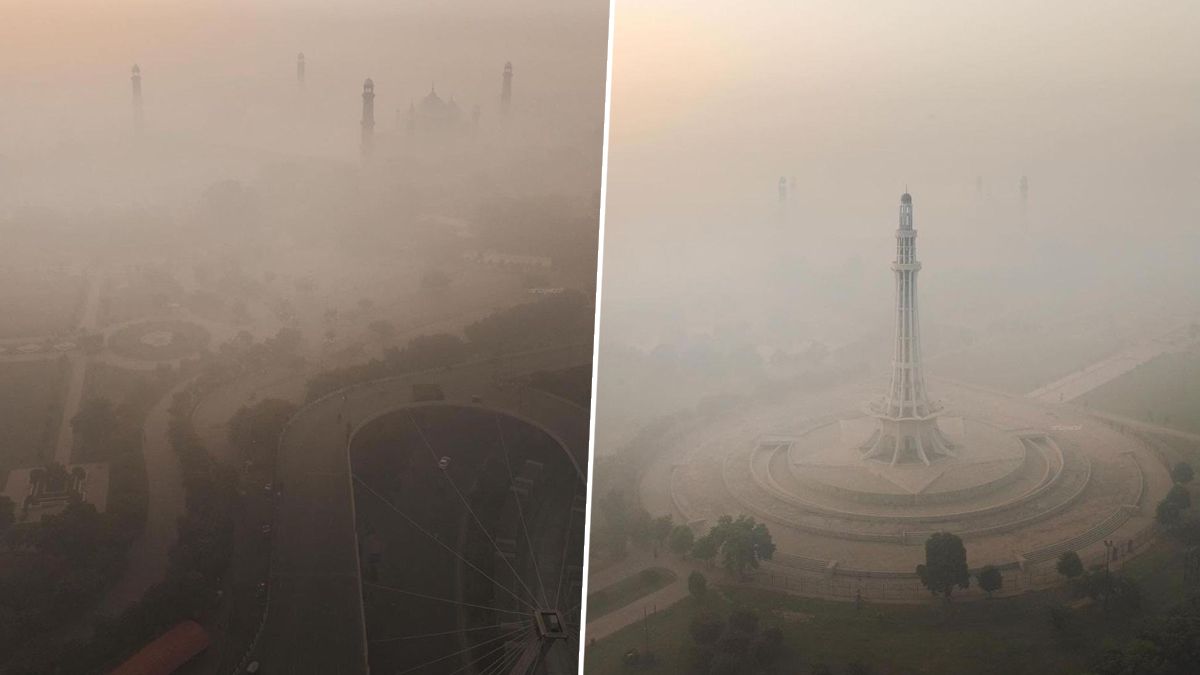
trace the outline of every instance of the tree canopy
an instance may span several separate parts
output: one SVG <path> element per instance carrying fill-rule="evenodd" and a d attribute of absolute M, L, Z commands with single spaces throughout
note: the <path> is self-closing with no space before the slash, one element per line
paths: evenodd
<path fill-rule="evenodd" d="M 930 536 L 925 543 L 926 563 L 917 566 L 916 571 L 923 585 L 935 594 L 942 594 L 948 601 L 955 587 L 968 588 L 970 581 L 970 574 L 968 569 L 965 548 L 960 537 L 948 532 L 939 532 Z"/>

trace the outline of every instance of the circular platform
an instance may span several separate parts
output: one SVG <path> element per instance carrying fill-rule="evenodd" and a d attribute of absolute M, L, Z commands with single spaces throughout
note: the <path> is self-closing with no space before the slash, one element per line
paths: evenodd
<path fill-rule="evenodd" d="M 947 384 L 941 388 L 954 399 L 938 424 L 956 453 L 926 463 L 889 464 L 863 456 L 876 421 L 848 405 L 870 391 L 870 384 L 844 388 L 825 397 L 798 398 L 712 420 L 688 433 L 669 452 L 670 470 L 648 472 L 642 490 L 651 505 L 653 490 L 668 490 L 673 510 L 690 522 L 705 522 L 726 514 L 746 513 L 768 522 L 781 553 L 837 563 L 864 570 L 889 570 L 910 574 L 922 557 L 924 540 L 933 532 L 950 530 L 966 540 L 972 565 L 1034 562 L 1054 558 L 1065 548 L 1079 550 L 1114 534 L 1152 527 L 1153 504 L 1171 486 L 1166 471 L 1148 445 L 1074 410 Z"/>

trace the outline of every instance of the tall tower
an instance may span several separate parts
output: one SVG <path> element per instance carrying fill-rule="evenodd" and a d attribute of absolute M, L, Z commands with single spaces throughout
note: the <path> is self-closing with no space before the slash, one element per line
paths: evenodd
<path fill-rule="evenodd" d="M 373 148 L 373 136 L 375 124 L 374 109 L 374 82 L 368 77 L 363 83 L 362 104 L 361 135 L 361 152 L 364 157 L 370 156 Z"/>
<path fill-rule="evenodd" d="M 131 72 L 132 96 L 134 127 L 135 131 L 140 133 L 143 128 L 144 117 L 143 112 L 142 83 L 140 68 L 137 64 L 133 64 Z"/>
<path fill-rule="evenodd" d="M 510 106 L 512 91 L 513 68 L 510 60 L 504 67 L 502 84 L 501 101 L 502 111 L 506 116 Z"/>
<path fill-rule="evenodd" d="M 897 252 L 892 267 L 895 274 L 896 299 L 895 320 L 895 339 L 891 383 L 883 399 L 871 412 L 878 421 L 878 428 L 864 446 L 864 458 L 882 461 L 892 464 L 921 462 L 927 465 L 940 457 L 955 455 L 953 447 L 936 425 L 941 410 L 928 399 L 921 357 L 917 285 L 917 278 L 921 265 L 916 256 L 916 231 L 913 227 L 912 196 L 906 192 L 901 198 L 898 228 L 896 232 Z"/>
<path fill-rule="evenodd" d="M 1028 206 L 1028 200 L 1029 186 L 1027 176 L 1022 175 L 1019 182 L 1020 202 L 1020 213 L 1022 221 L 1022 224 L 1027 224 Z"/>
<path fill-rule="evenodd" d="M 296 76 L 297 82 L 300 88 L 303 88 L 305 84 L 305 72 L 306 64 L 304 55 L 302 52 L 297 55 L 296 70 Z"/>
<path fill-rule="evenodd" d="M 777 189 L 779 202 L 782 204 L 786 202 L 788 195 L 788 185 L 785 177 L 781 176 L 778 180 L 778 185 Z"/>

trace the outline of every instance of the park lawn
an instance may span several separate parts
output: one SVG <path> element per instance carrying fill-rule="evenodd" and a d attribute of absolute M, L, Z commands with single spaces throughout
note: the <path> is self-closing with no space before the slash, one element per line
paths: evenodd
<path fill-rule="evenodd" d="M 61 417 L 69 366 L 65 357 L 0 363 L 0 471 L 37 465 L 51 455 Z"/>
<path fill-rule="evenodd" d="M 1200 354 L 1185 352 L 1163 354 L 1141 365 L 1084 396 L 1077 402 L 1092 408 L 1118 415 L 1193 433 L 1200 433 Z"/>
<path fill-rule="evenodd" d="M 77 318 L 84 301 L 85 278 L 79 275 L 56 275 L 51 277 L 19 271 L 0 272 L 0 315 L 5 319 L 0 324 L 0 338 L 41 338 L 49 335 L 70 332 L 75 326 Z"/>
<path fill-rule="evenodd" d="M 690 620 L 708 611 L 726 618 L 732 609 L 747 609 L 758 613 L 761 626 L 778 626 L 784 633 L 785 652 L 769 673 L 804 674 L 815 663 L 825 663 L 836 670 L 856 661 L 874 667 L 879 674 L 1000 674 L 1025 673 L 1076 675 L 1085 672 L 1090 655 L 1107 646 L 1121 643 L 1136 623 L 1136 617 L 1105 617 L 1095 606 L 1073 610 L 1067 631 L 1061 637 L 1049 626 L 1050 607 L 1063 603 L 1065 596 L 1058 592 L 1035 593 L 1019 597 L 956 603 L 946 606 L 933 598 L 927 606 L 869 605 L 857 611 L 853 604 L 819 600 L 742 587 L 720 587 L 703 602 L 690 597 L 649 619 L 648 632 L 640 621 L 587 648 L 586 668 L 589 675 L 615 675 L 636 671 L 623 667 L 621 655 L 633 647 L 644 652 L 648 645 L 658 658 L 658 664 L 644 672 L 676 673 L 691 672 L 694 647 L 688 632 Z M 1155 559 L 1147 559 L 1143 572 L 1153 569 Z"/>
<path fill-rule="evenodd" d="M 588 599 L 588 620 L 593 620 L 627 605 L 675 582 L 678 576 L 672 570 L 662 567 L 648 567 L 632 575 L 589 594 Z"/>

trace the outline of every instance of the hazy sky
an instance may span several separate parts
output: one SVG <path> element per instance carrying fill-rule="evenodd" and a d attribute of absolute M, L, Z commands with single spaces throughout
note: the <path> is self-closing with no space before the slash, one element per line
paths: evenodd
<path fill-rule="evenodd" d="M 182 132 L 210 130 L 218 125 L 228 136 L 279 121 L 280 108 L 293 105 L 295 54 L 306 53 L 310 97 L 333 101 L 336 108 L 325 112 L 345 121 L 347 139 L 357 135 L 358 97 L 364 77 L 375 78 L 377 115 L 382 130 L 393 122 L 395 110 L 424 95 L 435 82 L 442 96 L 456 96 L 464 107 L 497 99 L 503 62 L 511 60 L 516 66 L 517 104 L 535 100 L 560 107 L 562 119 L 579 119 L 577 103 L 592 109 L 601 94 L 595 75 L 603 72 L 606 41 L 607 2 L 600 0 L 489 2 L 482 0 L 331 1 L 309 0 L 192 0 L 169 2 L 142 0 L 0 0 L 0 86 L 6 105 L 0 107 L 0 154 L 44 149 L 46 144 L 108 135 L 129 117 L 129 68 L 134 62 L 142 66 L 148 123 Z"/>
<path fill-rule="evenodd" d="M 604 306 L 715 287 L 756 295 L 771 291 L 750 285 L 745 270 L 791 257 L 800 267 L 837 269 L 857 256 L 883 287 L 885 303 L 897 198 L 907 185 L 914 194 L 925 267 L 945 274 L 957 267 L 984 269 L 1004 262 L 993 244 L 1016 221 L 1019 177 L 1028 174 L 1030 186 L 1029 234 L 1037 249 L 1064 253 L 1063 278 L 1118 257 L 1143 263 L 1163 254 L 1182 269 L 1183 243 L 1194 245 L 1200 188 L 1200 4 L 1183 0 L 1130 3 L 1083 1 L 766 1 L 627 0 L 616 7 Z M 776 182 L 781 175 L 797 178 L 788 226 L 776 227 Z M 975 198 L 976 176 L 983 177 L 984 200 Z M 808 281 L 829 287 L 816 272 Z"/>

